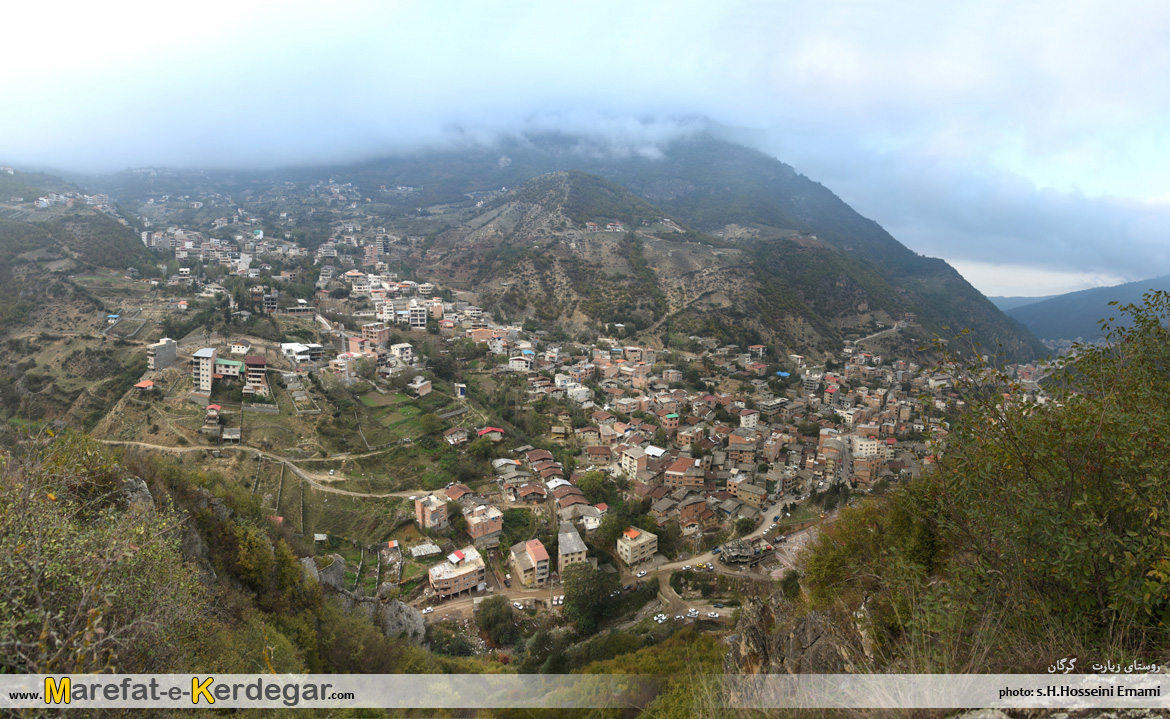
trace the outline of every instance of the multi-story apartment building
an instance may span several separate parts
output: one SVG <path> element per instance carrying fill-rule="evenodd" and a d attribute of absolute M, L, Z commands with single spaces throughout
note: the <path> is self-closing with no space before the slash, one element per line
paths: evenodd
<path fill-rule="evenodd" d="M 657 550 L 657 534 L 631 527 L 624 531 L 617 541 L 617 550 L 618 556 L 628 567 L 651 559 Z"/>
<path fill-rule="evenodd" d="M 177 344 L 173 339 L 164 337 L 159 342 L 147 346 L 148 369 L 155 370 L 159 370 L 164 369 L 169 366 L 175 361 L 177 353 Z"/>
<path fill-rule="evenodd" d="M 523 585 L 544 584 L 547 580 L 549 572 L 549 556 L 545 547 L 538 539 L 532 539 L 525 542 L 521 542 L 511 547 L 510 560 L 516 576 Z"/>
<path fill-rule="evenodd" d="M 479 505 L 466 517 L 468 532 L 476 546 L 483 547 L 497 547 L 502 533 L 503 513 L 498 508 L 488 505 Z"/>
<path fill-rule="evenodd" d="M 420 528 L 429 528 L 434 529 L 448 527 L 447 505 L 443 500 L 433 495 L 428 494 L 416 499 L 415 504 L 416 520 Z"/>
<path fill-rule="evenodd" d="M 429 310 L 427 306 L 422 304 L 412 304 L 409 308 L 409 324 L 412 329 L 425 329 L 429 316 Z"/>
<path fill-rule="evenodd" d="M 647 459 L 644 450 L 636 446 L 626 448 L 621 452 L 619 460 L 622 470 L 629 479 L 635 479 L 638 472 L 646 469 Z"/>
<path fill-rule="evenodd" d="M 484 588 L 486 579 L 485 562 L 475 547 L 470 546 L 448 555 L 447 561 L 433 567 L 429 571 L 430 586 L 437 596 L 444 598 L 460 594 L 465 591 Z"/>
<path fill-rule="evenodd" d="M 266 378 L 266 357 L 255 355 L 250 355 L 245 357 L 244 361 L 245 373 L 244 377 L 245 381 L 242 392 L 245 396 L 254 395 L 269 395 L 269 390 Z"/>
<path fill-rule="evenodd" d="M 362 325 L 362 337 L 367 340 L 375 347 L 384 347 L 389 338 L 390 331 L 389 327 L 383 322 L 375 322 Z"/>
<path fill-rule="evenodd" d="M 194 353 L 192 361 L 192 368 L 194 384 L 194 392 L 210 395 L 212 388 L 216 352 L 215 348 L 201 348 Z"/>
<path fill-rule="evenodd" d="M 572 564 L 587 561 L 586 555 L 587 551 L 585 544 L 572 524 L 568 522 L 561 522 L 558 533 L 558 571 L 563 579 L 566 567 Z"/>

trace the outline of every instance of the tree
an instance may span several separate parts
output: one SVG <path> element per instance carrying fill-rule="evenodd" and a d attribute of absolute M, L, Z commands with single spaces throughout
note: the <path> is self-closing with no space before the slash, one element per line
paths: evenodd
<path fill-rule="evenodd" d="M 507 597 L 499 595 L 483 600 L 475 610 L 475 615 L 477 623 L 493 642 L 502 646 L 511 646 L 521 637 L 515 625 L 515 617 Z"/>
<path fill-rule="evenodd" d="M 468 446 L 468 452 L 475 457 L 484 460 L 488 460 L 495 456 L 495 448 L 494 444 L 487 436 L 480 437 L 473 441 Z"/>
<path fill-rule="evenodd" d="M 579 562 L 569 565 L 563 572 L 562 580 L 565 592 L 565 604 L 564 615 L 566 619 L 578 622 L 578 628 L 581 633 L 592 633 L 596 628 L 597 622 L 604 617 L 610 605 L 612 592 L 620 588 L 619 581 L 616 575 L 592 568 L 587 562 Z"/>
<path fill-rule="evenodd" d="M 735 522 L 736 533 L 741 536 L 749 534 L 755 527 L 755 523 L 749 517 L 741 517 Z"/>
<path fill-rule="evenodd" d="M 616 546 L 616 543 L 622 532 L 629 526 L 627 521 L 622 517 L 615 513 L 608 513 L 600 524 L 597 533 L 597 543 L 608 551 Z"/>
<path fill-rule="evenodd" d="M 590 503 L 596 504 L 608 501 L 608 493 L 605 483 L 605 477 L 604 473 L 597 471 L 587 472 L 578 484 L 579 488 Z"/>
<path fill-rule="evenodd" d="M 425 435 L 429 435 L 441 432 L 445 424 L 443 420 L 439 418 L 436 414 L 431 413 L 427 413 L 420 416 L 418 420 L 420 427 Z"/>

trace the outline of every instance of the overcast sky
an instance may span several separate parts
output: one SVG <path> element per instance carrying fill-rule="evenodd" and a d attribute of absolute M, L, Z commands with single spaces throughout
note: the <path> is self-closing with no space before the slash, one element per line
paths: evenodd
<path fill-rule="evenodd" d="M 1046 294 L 1170 274 L 1170 3 L 1067 2 L 891 3 L 727 2 L 478 2 L 262 3 L 15 3 L 5 9 L 4 72 L 0 84 L 0 163 L 104 171 L 144 165 L 246 167 L 352 160 L 448 141 L 455 126 L 465 139 L 536 127 L 584 128 L 647 148 L 689 128 L 670 119 L 705 115 L 723 124 L 766 130 L 761 147 L 822 183 L 916 251 L 948 260 L 985 294 Z"/>

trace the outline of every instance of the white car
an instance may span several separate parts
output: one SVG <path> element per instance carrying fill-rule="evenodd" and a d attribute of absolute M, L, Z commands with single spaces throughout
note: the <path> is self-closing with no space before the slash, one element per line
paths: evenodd
<path fill-rule="evenodd" d="M 684 616 L 682 615 L 676 615 L 675 618 L 675 620 L 680 620 L 684 619 Z"/>
<path fill-rule="evenodd" d="M 690 565 L 685 565 L 683 569 L 685 570 L 683 571 L 688 571 L 692 569 L 692 566 Z"/>
<path fill-rule="evenodd" d="M 692 609 L 688 609 L 687 616 L 693 618 L 698 617 L 699 613 L 697 609 L 692 608 Z"/>
<path fill-rule="evenodd" d="M 712 611 L 706 615 L 710 618 L 719 618 L 719 614 L 716 612 Z"/>
<path fill-rule="evenodd" d="M 425 615 L 425 614 L 429 614 L 433 612 L 435 608 L 431 607 L 427 607 L 423 609 L 421 613 Z"/>
<path fill-rule="evenodd" d="M 518 602 L 513 602 L 513 605 L 516 609 L 521 610 L 523 609 L 523 606 Z"/>
<path fill-rule="evenodd" d="M 648 573 L 649 572 L 643 570 L 643 571 L 638 572 L 636 576 L 639 578 L 641 578 L 647 575 Z"/>

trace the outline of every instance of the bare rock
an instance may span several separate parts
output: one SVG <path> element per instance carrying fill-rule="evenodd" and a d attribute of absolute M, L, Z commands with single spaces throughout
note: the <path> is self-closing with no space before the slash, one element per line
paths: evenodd
<path fill-rule="evenodd" d="M 417 645 L 421 644 L 425 636 L 426 626 L 422 615 L 420 611 L 398 600 L 392 600 L 382 604 L 378 610 L 376 622 L 387 637 L 399 637 Z"/>
<path fill-rule="evenodd" d="M 320 577 L 314 557 L 304 557 L 300 559 L 300 563 L 307 578 L 311 578 L 313 581 L 320 582 Z"/>
<path fill-rule="evenodd" d="M 331 563 L 319 569 L 319 578 L 321 583 L 338 590 L 343 589 L 345 574 L 345 562 L 344 558 L 337 554 L 332 554 L 325 558 Z"/>
<path fill-rule="evenodd" d="M 122 488 L 123 500 L 127 508 L 137 508 L 146 511 L 154 511 L 154 505 L 153 497 L 144 481 L 140 477 L 133 476 L 125 479 Z"/>
<path fill-rule="evenodd" d="M 223 499 L 216 497 L 209 500 L 209 504 L 213 514 L 217 521 L 223 522 L 228 520 L 235 512 L 225 505 Z"/>

